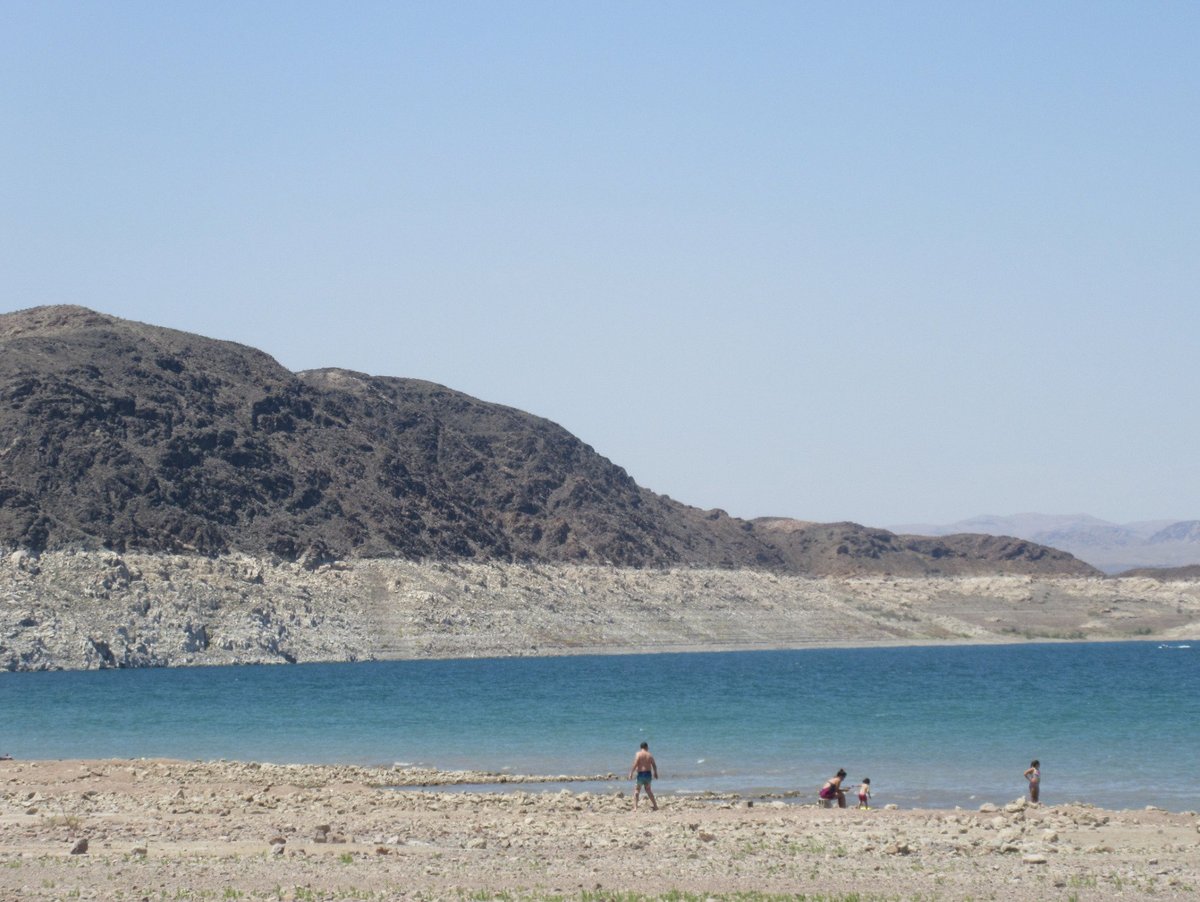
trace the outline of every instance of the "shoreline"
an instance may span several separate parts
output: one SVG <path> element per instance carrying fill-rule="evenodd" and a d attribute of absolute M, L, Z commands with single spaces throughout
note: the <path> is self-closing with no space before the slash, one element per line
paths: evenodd
<path fill-rule="evenodd" d="M 1095 636 L 1080 638 L 1025 638 L 1021 637 L 884 639 L 871 641 L 816 639 L 802 643 L 749 642 L 743 643 L 663 643 L 632 645 L 568 646 L 540 649 L 533 653 L 483 653 L 418 656 L 358 657 L 290 661 L 281 659 L 157 664 L 133 667 L 46 667 L 30 670 L 0 668 L 0 680 L 7 673 L 66 672 L 113 669 L 202 669 L 212 667 L 286 667 L 291 666 L 395 662 L 500 660 L 512 658 L 533 659 L 552 659 L 580 657 L 630 656 L 684 654 L 805 651 L 814 650 L 861 650 L 881 648 L 997 647 L 1004 646 L 1126 644 L 1158 644 L 1165 648 L 1200 649 L 1200 629 L 1195 635 L 1153 634 L 1119 637 Z"/>
<path fill-rule="evenodd" d="M 870 641 L 815 639 L 805 643 L 790 643 L 784 644 L 767 642 L 728 644 L 662 643 L 644 645 L 571 647 L 525 655 L 446 657 L 435 660 L 475 660 L 486 657 L 560 658 L 578 656 L 631 656 L 661 654 L 730 653 L 764 651 L 799 651 L 825 649 L 919 648 L 954 647 L 985 647 L 1019 645 L 1131 644 L 1142 643 L 1160 644 L 1171 647 L 1200 647 L 1200 628 L 1195 636 L 1161 635 L 1149 634 L 1123 637 L 1041 638 L 1006 637 L 933 639 L 929 638 L 885 639 Z M 431 660 L 423 658 L 380 658 L 375 660 Z M 317 663 L 354 663 L 350 662 L 312 662 Z"/>
<path fill-rule="evenodd" d="M 589 774 L 523 774 L 510 772 L 468 769 L 457 770 L 412 763 L 368 764 L 349 762 L 285 762 L 227 758 L 190 760 L 157 756 L 90 758 L 0 758 L 0 769 L 20 765 L 56 769 L 62 766 L 121 766 L 135 769 L 161 766 L 204 768 L 275 775 L 279 781 L 298 780 L 308 782 L 332 779 L 358 783 L 374 789 L 399 792 L 448 792 L 471 796 L 504 795 L 514 793 L 542 794 L 567 792 L 576 795 L 630 795 L 633 784 L 626 774 L 613 772 Z M 657 798 L 689 803 L 720 804 L 773 804 L 791 807 L 814 807 L 816 788 L 810 791 L 780 786 L 748 788 L 677 788 L 682 778 L 673 774 L 655 782 Z M 986 806 L 1020 805 L 1021 799 L 1002 800 L 1003 792 L 996 792 L 993 799 L 984 792 L 965 804 L 941 804 L 924 800 L 898 802 L 887 796 L 872 809 L 960 813 Z M 1071 797 L 1063 800 L 1043 803 L 1041 807 L 1086 808 L 1111 812 L 1160 811 L 1166 813 L 1191 815 L 1200 813 L 1188 805 L 1173 807 L 1163 803 L 1141 806 L 1127 806 Z M 847 806 L 855 807 L 855 792 L 847 791 Z"/>
<path fill-rule="evenodd" d="M 652 571 L 581 565 L 540 566 L 364 560 L 339 562 L 308 570 L 298 565 L 250 558 L 81 552 L 0 555 L 0 670 L 90 669 L 237 664 L 616 654 L 1079 641 L 1180 641 L 1200 635 L 1200 581 L 1161 582 L 1148 578 L 992 576 L 966 577 L 805 577 L 750 570 L 687 569 Z"/>
<path fill-rule="evenodd" d="M 1200 815 L 1155 809 L 1107 810 L 1079 804 L 1030 806 L 1022 800 L 964 809 L 825 809 L 773 799 L 660 797 L 660 811 L 632 810 L 630 783 L 615 781 L 612 792 L 460 792 L 453 787 L 466 776 L 510 783 L 545 777 L 334 765 L 277 765 L 156 759 L 0 761 L 0 898 L 242 898 L 253 899 L 386 898 L 461 899 L 470 895 L 547 899 L 635 893 L 648 898 L 672 892 L 731 899 L 734 893 L 825 894 L 822 898 L 1000 898 L 1004 899 L 1101 898 L 1132 890 L 1168 899 L 1195 899 L 1200 882 Z M 413 792 L 387 791 L 380 784 L 401 779 L 442 781 Z"/>

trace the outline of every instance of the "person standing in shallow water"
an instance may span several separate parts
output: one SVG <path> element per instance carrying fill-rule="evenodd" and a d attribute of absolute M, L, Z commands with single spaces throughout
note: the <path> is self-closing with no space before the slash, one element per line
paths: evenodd
<path fill-rule="evenodd" d="M 652 810 L 657 810 L 658 806 L 651 787 L 652 779 L 658 779 L 657 765 L 653 756 L 648 750 L 648 742 L 642 742 L 631 767 L 629 776 L 636 779 L 634 798 L 634 811 L 638 806 L 639 797 L 643 787 L 652 806 Z"/>
<path fill-rule="evenodd" d="M 1033 803 L 1039 803 L 1040 781 L 1040 760 L 1034 759 L 1031 763 L 1030 767 L 1024 772 L 1024 776 L 1028 782 L 1029 788 L 1030 801 Z"/>

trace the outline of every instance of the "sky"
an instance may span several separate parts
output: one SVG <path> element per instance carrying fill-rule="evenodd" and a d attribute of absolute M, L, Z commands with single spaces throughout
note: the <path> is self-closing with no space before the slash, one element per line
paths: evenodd
<path fill-rule="evenodd" d="M 944 523 L 986 513 L 1087 513 L 1114 521 L 1200 518 L 1200 53 L 1200 2 L 1031 2 L 617 2 L 222 2 L 0 0 L 0 312 L 58 302 L 255 346 L 294 371 L 328 366 L 427 380 L 556 421 L 656 493 L 730 514 L 869 524 Z"/>

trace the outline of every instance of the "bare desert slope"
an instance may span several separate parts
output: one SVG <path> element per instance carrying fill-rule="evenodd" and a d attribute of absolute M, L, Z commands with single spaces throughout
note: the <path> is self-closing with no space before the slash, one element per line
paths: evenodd
<path fill-rule="evenodd" d="M 807 524 L 784 520 L 748 521 L 684 504 L 640 486 L 622 469 L 556 423 L 418 379 L 375 376 L 332 368 L 292 373 L 261 351 L 241 345 L 121 319 L 78 307 L 55 305 L 0 315 L 0 549 L 40 552 L 84 549 L 209 555 L 240 554 L 317 564 L 340 559 L 387 558 L 413 560 L 748 568 L 815 575 L 1093 574 L 1097 571 L 1066 553 L 1020 539 L 983 536 L 913 537 L 851 523 Z"/>

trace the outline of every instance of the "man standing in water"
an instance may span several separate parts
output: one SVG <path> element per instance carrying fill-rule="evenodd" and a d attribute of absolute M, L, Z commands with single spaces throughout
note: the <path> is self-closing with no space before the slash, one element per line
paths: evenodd
<path fill-rule="evenodd" d="M 652 805 L 652 810 L 657 810 L 657 803 L 651 787 L 652 779 L 658 779 L 657 765 L 655 759 L 648 750 L 648 742 L 642 742 L 631 767 L 629 776 L 632 780 L 636 776 L 636 784 L 634 798 L 634 810 L 637 810 L 640 792 L 644 788 L 647 796 Z"/>

